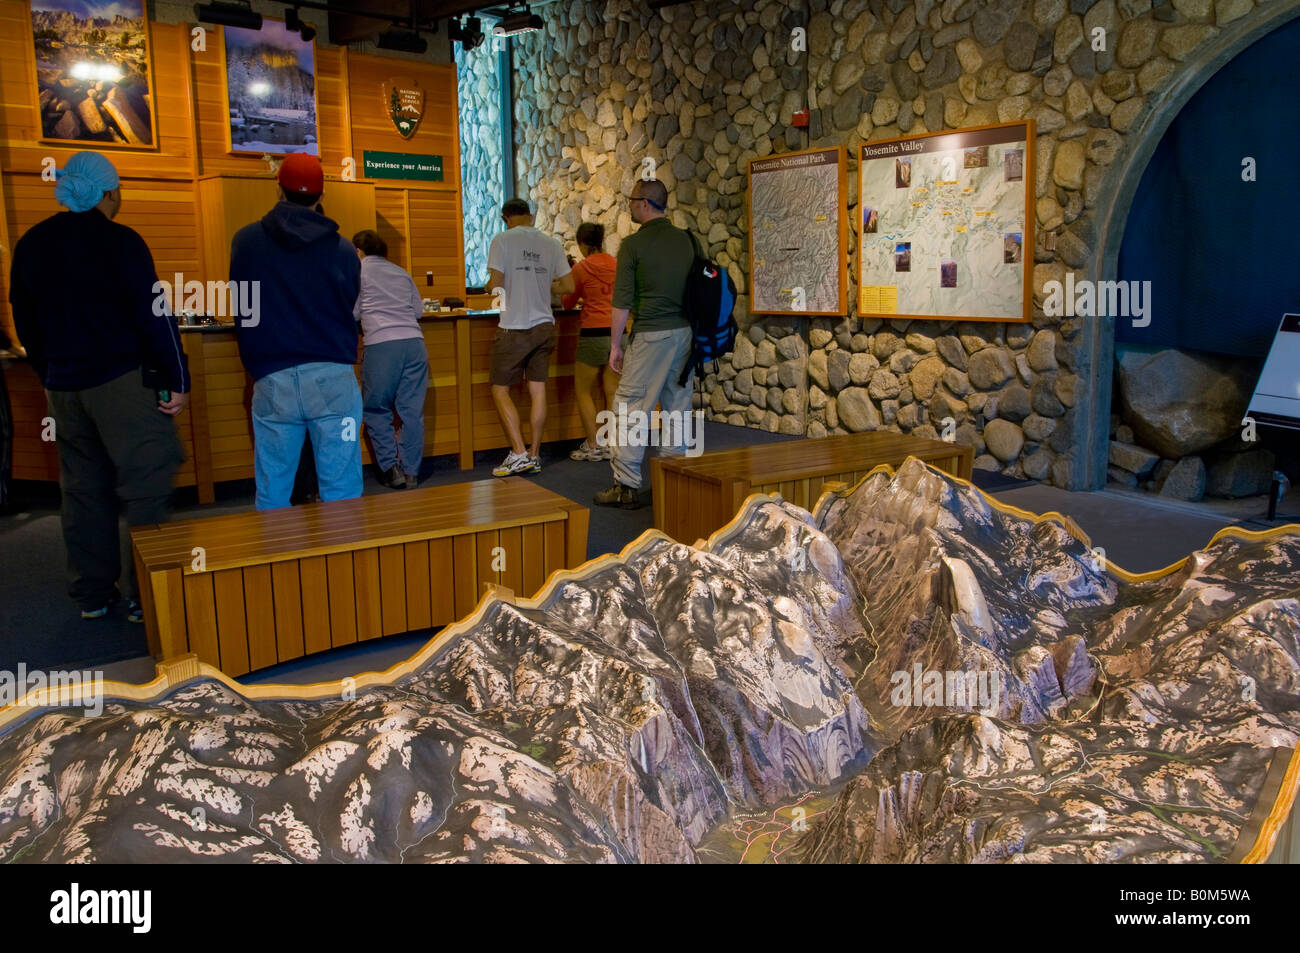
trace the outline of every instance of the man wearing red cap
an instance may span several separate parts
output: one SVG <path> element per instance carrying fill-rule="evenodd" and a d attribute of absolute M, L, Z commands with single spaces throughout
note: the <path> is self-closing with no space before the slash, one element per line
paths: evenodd
<path fill-rule="evenodd" d="M 309 432 L 323 501 L 359 497 L 362 489 L 360 438 L 363 400 L 352 367 L 357 359 L 358 335 L 353 310 L 359 289 L 360 264 L 350 242 L 338 234 L 338 224 L 317 210 L 325 179 L 318 158 L 302 152 L 287 155 L 277 174 L 279 201 L 261 220 L 241 228 L 232 241 L 230 281 L 258 282 L 255 314 L 240 319 L 236 328 L 241 358 L 254 382 L 252 412 L 255 447 L 256 507 L 262 510 L 288 506 L 304 438 Z"/>

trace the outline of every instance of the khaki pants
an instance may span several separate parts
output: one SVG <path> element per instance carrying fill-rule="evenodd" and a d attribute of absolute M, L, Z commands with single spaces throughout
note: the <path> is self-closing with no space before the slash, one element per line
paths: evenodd
<path fill-rule="evenodd" d="M 692 408 L 693 375 L 688 376 L 685 385 L 679 385 L 678 380 L 691 352 L 692 333 L 689 326 L 672 330 L 639 332 L 633 334 L 625 356 L 623 370 L 611 410 L 617 413 L 624 404 L 627 412 L 640 411 L 650 415 L 657 403 L 662 411 L 689 414 Z M 615 445 L 612 460 L 614 479 L 620 484 L 639 489 L 642 484 L 642 469 L 646 447 Z M 680 455 L 686 449 L 682 446 L 660 447 L 661 455 Z"/>
<path fill-rule="evenodd" d="M 127 599 L 139 600 L 128 537 L 119 537 L 119 507 L 124 509 L 128 527 L 166 522 L 172 493 L 172 478 L 184 457 L 173 419 L 157 410 L 156 392 L 143 386 L 138 368 L 100 386 L 79 391 L 47 391 L 60 459 L 62 502 L 62 526 L 68 557 L 69 594 L 84 611 L 102 608 L 117 594 L 118 576 L 122 576 Z"/>

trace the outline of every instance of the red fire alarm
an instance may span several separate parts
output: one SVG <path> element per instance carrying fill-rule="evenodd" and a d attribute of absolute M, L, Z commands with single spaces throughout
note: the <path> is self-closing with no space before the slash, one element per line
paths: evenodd
<path fill-rule="evenodd" d="M 795 110 L 792 115 L 792 125 L 801 128 L 807 128 L 809 125 L 809 109 L 805 109 Z"/>

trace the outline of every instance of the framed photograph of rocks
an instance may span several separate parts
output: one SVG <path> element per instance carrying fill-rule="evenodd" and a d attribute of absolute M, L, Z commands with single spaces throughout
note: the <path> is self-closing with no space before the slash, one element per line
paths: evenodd
<path fill-rule="evenodd" d="M 749 160 L 749 237 L 751 298 L 751 313 L 801 313 L 813 315 L 843 315 L 847 313 L 847 153 L 843 147 L 793 152 Z"/>
<path fill-rule="evenodd" d="M 226 99 L 229 105 L 229 152 L 255 154 L 304 152 L 319 156 L 313 40 L 303 40 L 298 32 L 288 30 L 283 22 L 264 18 L 262 29 L 254 30 L 226 26 L 222 28 L 224 50 Z"/>
<path fill-rule="evenodd" d="M 157 148 L 148 23 L 143 0 L 29 0 L 36 77 L 37 105 L 41 141 L 150 149 Z"/>
<path fill-rule="evenodd" d="M 1033 164 L 1034 129 L 1030 120 L 864 143 L 859 147 L 858 284 L 860 314 L 865 316 L 976 321 L 1027 322 L 1032 318 Z"/>

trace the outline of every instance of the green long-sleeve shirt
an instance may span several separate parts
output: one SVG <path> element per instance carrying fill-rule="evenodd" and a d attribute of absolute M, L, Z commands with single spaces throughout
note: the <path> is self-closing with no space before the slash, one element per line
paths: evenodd
<path fill-rule="evenodd" d="M 652 219 L 641 225 L 639 230 L 622 241 L 617 256 L 617 270 L 612 299 L 613 307 L 631 310 L 637 332 L 675 329 L 690 326 L 683 312 L 682 299 L 686 281 L 695 253 L 691 237 L 664 217 Z"/>

